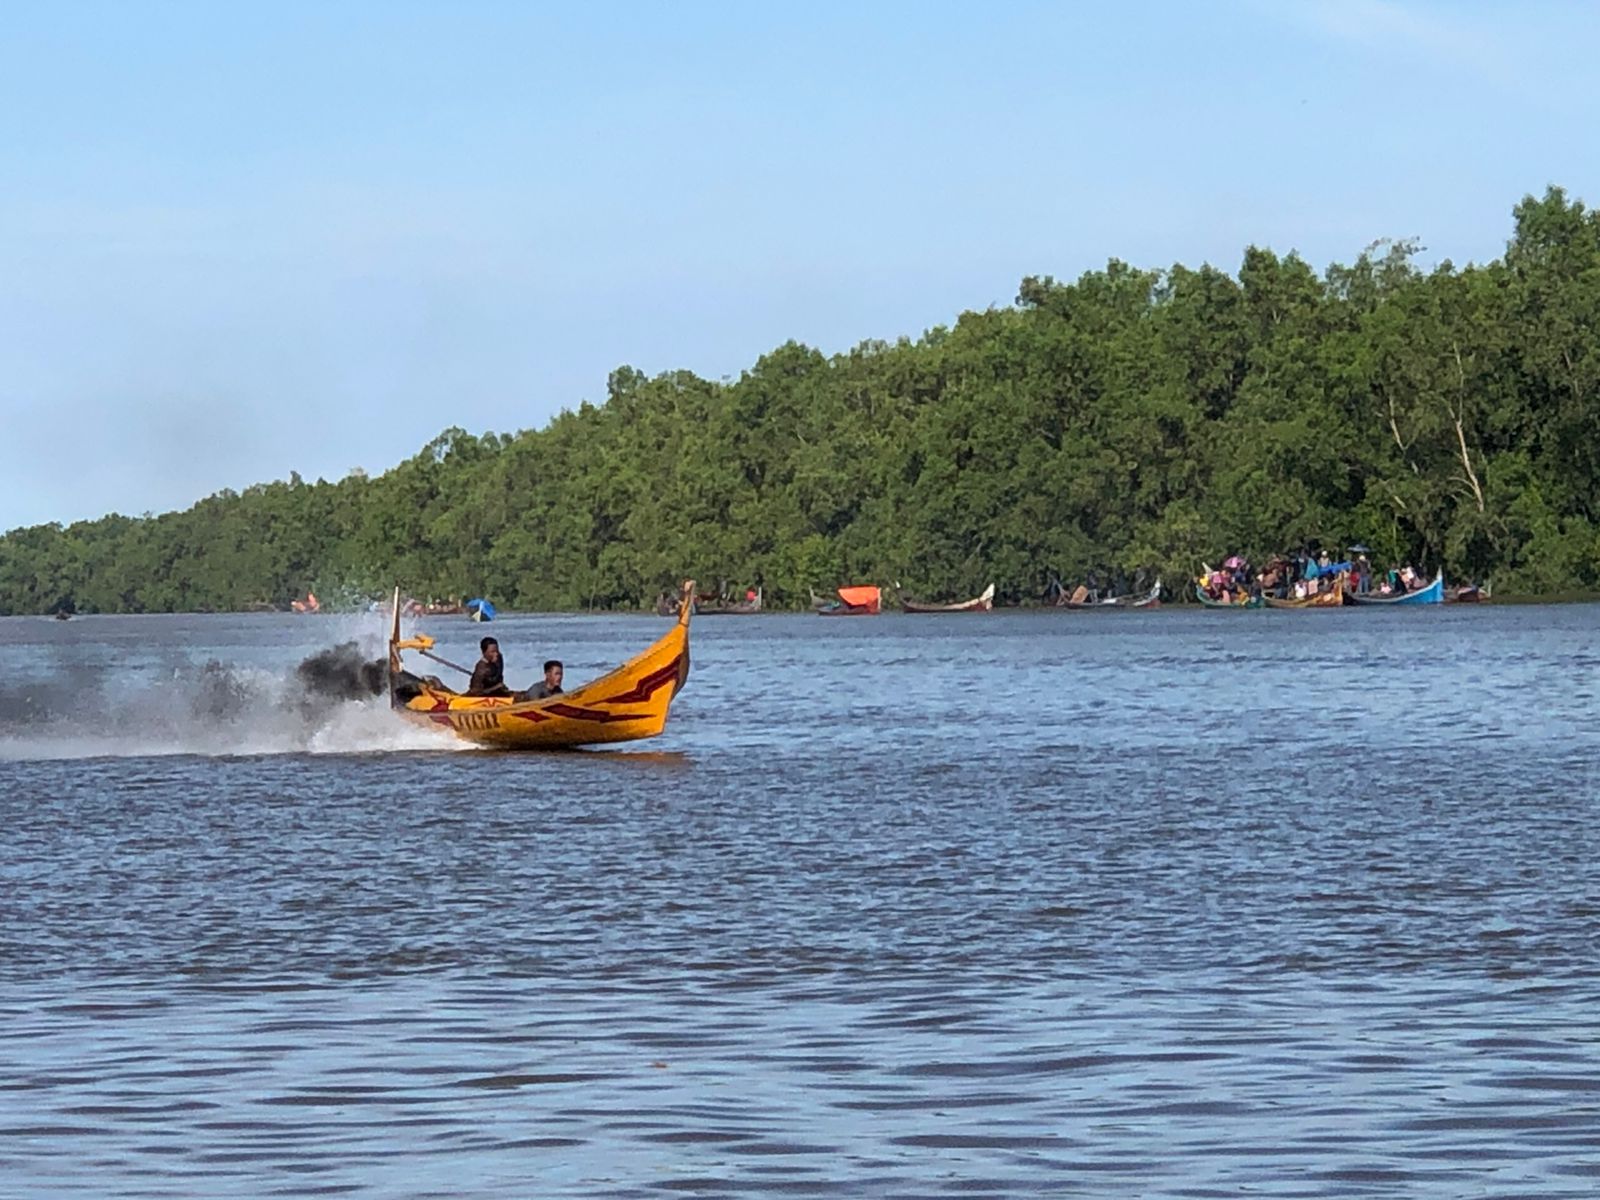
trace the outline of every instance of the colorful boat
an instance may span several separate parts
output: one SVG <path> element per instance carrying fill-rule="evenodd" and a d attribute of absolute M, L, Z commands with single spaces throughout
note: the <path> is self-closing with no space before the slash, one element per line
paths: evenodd
<path fill-rule="evenodd" d="M 812 597 L 814 609 L 818 615 L 831 616 L 856 615 L 876 615 L 881 612 L 881 588 L 877 586 L 853 586 L 837 588 L 838 600 L 825 602 L 813 592 Z"/>
<path fill-rule="evenodd" d="M 1397 595 L 1383 595 L 1374 593 L 1362 594 L 1353 594 L 1349 597 L 1355 604 L 1363 606 L 1371 605 L 1378 606 L 1439 604 L 1444 602 L 1444 588 L 1441 569 L 1432 582 L 1420 588 Z"/>
<path fill-rule="evenodd" d="M 1087 589 L 1081 585 L 1070 595 L 1063 593 L 1063 598 L 1058 600 L 1056 607 L 1076 610 L 1139 609 L 1158 607 L 1161 601 L 1162 583 L 1158 580 L 1148 591 L 1092 600 L 1087 598 Z"/>
<path fill-rule="evenodd" d="M 1241 599 L 1227 601 L 1217 600 L 1208 596 L 1203 586 L 1197 582 L 1195 586 L 1196 599 L 1203 607 L 1227 610 L 1259 609 L 1264 607 L 1263 599 L 1258 596 L 1250 596 L 1244 593 L 1237 593 Z"/>
<path fill-rule="evenodd" d="M 995 587 L 992 581 L 979 596 L 965 601 L 942 604 L 919 602 L 900 595 L 899 602 L 904 612 L 913 613 L 987 612 L 992 610 Z"/>
<path fill-rule="evenodd" d="M 1332 586 L 1313 595 L 1301 598 L 1289 598 L 1265 597 L 1265 605 L 1270 608 L 1297 609 L 1314 609 L 1337 608 L 1344 605 L 1347 594 L 1343 575 L 1336 577 Z"/>
<path fill-rule="evenodd" d="M 689 671 L 689 629 L 694 600 L 694 582 L 685 581 L 680 598 L 678 620 L 672 629 L 638 656 L 600 678 L 565 693 L 541 699 L 460 695 L 435 679 L 415 675 L 405 669 L 400 655 L 409 649 L 432 657 L 433 638 L 423 636 L 401 639 L 398 590 L 388 643 L 391 705 L 402 718 L 419 725 L 447 730 L 462 740 L 500 749 L 556 749 L 650 738 L 663 732 L 671 703 L 686 682 Z"/>

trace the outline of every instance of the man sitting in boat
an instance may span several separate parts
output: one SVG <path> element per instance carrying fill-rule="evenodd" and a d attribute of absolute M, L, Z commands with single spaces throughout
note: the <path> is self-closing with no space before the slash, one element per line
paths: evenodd
<path fill-rule="evenodd" d="M 496 638 L 484 637 L 480 643 L 481 657 L 474 670 L 466 694 L 473 696 L 511 696 L 511 690 L 504 684 L 504 664 Z"/>
<path fill-rule="evenodd" d="M 558 660 L 549 660 L 544 663 L 544 679 L 526 692 L 516 694 L 519 700 L 536 700 L 562 694 L 563 664 Z"/>

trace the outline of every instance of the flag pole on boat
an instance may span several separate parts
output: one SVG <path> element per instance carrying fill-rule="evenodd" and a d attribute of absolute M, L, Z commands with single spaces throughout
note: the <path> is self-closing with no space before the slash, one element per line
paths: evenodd
<path fill-rule="evenodd" d="M 392 687 L 393 676 L 404 669 L 400 659 L 400 649 L 414 650 L 423 656 L 469 676 L 473 674 L 472 670 L 459 665 L 432 652 L 433 639 L 424 635 L 402 640 L 400 636 L 400 589 L 397 585 L 394 592 L 389 642 L 389 655 Z"/>

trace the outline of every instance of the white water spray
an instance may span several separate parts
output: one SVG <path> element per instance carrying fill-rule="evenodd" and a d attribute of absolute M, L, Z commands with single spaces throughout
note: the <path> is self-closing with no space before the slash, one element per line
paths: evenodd
<path fill-rule="evenodd" d="M 308 753 L 333 754 L 462 749 L 468 746 L 444 732 L 417 727 L 395 716 L 382 692 L 385 678 L 381 644 L 368 637 L 326 648 L 284 671 L 211 662 L 196 668 L 176 668 L 170 678 L 70 671 L 53 678 L 0 686 L 0 760 L 12 761 L 172 755 L 229 756 Z"/>

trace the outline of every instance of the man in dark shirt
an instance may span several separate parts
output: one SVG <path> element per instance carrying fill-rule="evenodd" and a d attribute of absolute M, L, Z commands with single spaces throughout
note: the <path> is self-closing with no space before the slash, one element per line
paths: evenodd
<path fill-rule="evenodd" d="M 497 640 L 492 637 L 484 637 L 480 643 L 482 655 L 473 672 L 467 694 L 473 696 L 508 696 L 512 694 L 504 682 L 504 662 L 500 653 Z"/>
<path fill-rule="evenodd" d="M 544 679 L 525 694 L 528 699 L 541 699 L 562 694 L 563 664 L 557 660 L 549 660 L 544 663 Z"/>

